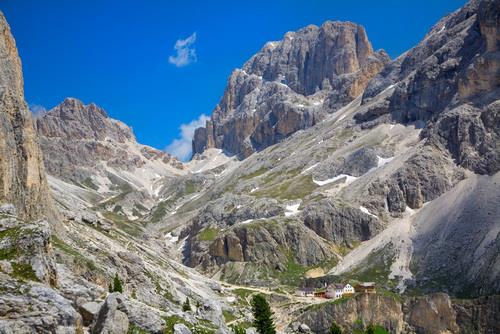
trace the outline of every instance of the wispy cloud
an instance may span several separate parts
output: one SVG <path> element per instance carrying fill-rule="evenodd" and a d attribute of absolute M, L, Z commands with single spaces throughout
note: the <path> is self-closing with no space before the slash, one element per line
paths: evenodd
<path fill-rule="evenodd" d="M 29 107 L 29 109 L 32 113 L 34 118 L 37 118 L 43 116 L 46 112 L 47 114 L 47 110 L 44 106 L 36 104 L 30 104 Z"/>
<path fill-rule="evenodd" d="M 185 39 L 178 39 L 173 47 L 177 54 L 169 56 L 169 62 L 177 67 L 182 67 L 190 64 L 191 63 L 196 62 L 197 58 L 196 54 L 196 50 L 194 46 L 197 36 L 195 32 Z"/>
<path fill-rule="evenodd" d="M 187 161 L 191 157 L 192 151 L 192 140 L 194 135 L 195 129 L 201 127 L 205 126 L 207 120 L 209 120 L 209 117 L 203 114 L 196 119 L 186 124 L 181 124 L 180 129 L 180 134 L 179 138 L 172 141 L 172 143 L 167 146 L 166 151 L 174 156 L 178 158 L 182 161 Z"/>

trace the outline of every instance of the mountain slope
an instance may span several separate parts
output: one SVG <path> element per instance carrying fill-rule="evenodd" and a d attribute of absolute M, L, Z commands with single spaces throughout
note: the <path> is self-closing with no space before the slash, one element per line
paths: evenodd
<path fill-rule="evenodd" d="M 321 105 L 326 118 L 312 127 L 292 134 L 286 139 L 249 156 L 227 174 L 206 194 L 200 194 L 190 207 L 197 208 L 208 202 L 201 210 L 194 209 L 187 219 L 175 214 L 164 223 L 179 219 L 190 225 L 179 235 L 188 237 L 183 261 L 210 274 L 218 275 L 232 281 L 279 285 L 290 272 L 290 265 L 300 269 L 295 274 L 326 271 L 325 262 L 334 268 L 331 272 L 345 279 L 362 279 L 375 280 L 387 288 L 400 290 L 446 291 L 458 295 L 474 296 L 498 292 L 498 259 L 494 255 L 498 245 L 498 209 L 495 205 L 496 192 L 486 190 L 491 183 L 494 188 L 500 167 L 499 132 L 499 78 L 497 74 L 498 50 L 498 1 L 473 1 L 441 20 L 418 45 L 387 65 L 370 81 L 362 95 L 343 107 L 329 112 Z M 434 234 L 425 232 L 420 219 L 447 196 L 459 192 L 463 184 L 475 183 L 476 173 L 492 175 L 473 188 L 476 194 L 489 194 L 481 205 L 458 201 L 450 203 L 445 212 L 465 215 L 452 221 L 442 219 L 433 223 L 442 238 L 440 251 L 426 254 Z M 332 249 L 331 257 L 317 257 L 315 236 L 320 236 L 319 243 Z M 298 238 L 284 238 L 288 224 L 298 225 Z M 225 120 L 216 109 L 211 126 L 224 128 Z M 462 240 L 478 237 L 468 243 L 467 250 L 461 249 L 459 267 L 456 260 Z M 277 251 L 265 248 L 273 240 L 265 236 L 269 233 L 281 246 Z M 238 117 L 230 121 L 237 127 L 245 128 L 245 119 Z M 273 72 L 261 72 L 270 78 L 279 77 L 280 67 Z M 229 131 L 231 138 L 245 139 L 245 134 Z M 444 280 L 436 266 L 448 269 Z M 281 109 L 266 109 L 285 115 Z M 268 203 L 269 207 L 261 208 L 259 202 Z M 252 68 L 250 62 L 245 65 L 246 71 Z M 217 215 L 228 210 L 230 215 Z M 307 237 L 303 243 L 293 243 Z M 209 231 L 217 233 L 209 238 Z"/>

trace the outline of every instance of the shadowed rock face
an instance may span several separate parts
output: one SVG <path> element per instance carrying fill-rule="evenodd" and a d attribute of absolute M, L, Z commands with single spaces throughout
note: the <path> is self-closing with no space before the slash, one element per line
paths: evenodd
<path fill-rule="evenodd" d="M 40 218 L 51 211 L 50 198 L 44 172 L 42 157 L 37 141 L 30 113 L 24 100 L 24 93 L 21 64 L 14 39 L 11 34 L 10 29 L 2 13 L 0 11 L 0 203 L 5 202 L 14 204 L 20 217 L 25 218 Z"/>
<path fill-rule="evenodd" d="M 349 102 L 362 93 L 368 81 L 380 71 L 389 58 L 383 51 L 374 52 L 363 27 L 349 22 L 326 22 L 320 27 L 312 25 L 298 31 L 287 33 L 281 41 L 268 43 L 244 65 L 242 70 L 237 69 L 230 76 L 223 98 L 214 111 L 205 128 L 201 128 L 196 131 L 193 142 L 193 153 L 200 153 L 207 148 L 217 147 L 243 158 L 280 141 L 299 130 L 312 126 L 327 113 L 335 110 Z"/>

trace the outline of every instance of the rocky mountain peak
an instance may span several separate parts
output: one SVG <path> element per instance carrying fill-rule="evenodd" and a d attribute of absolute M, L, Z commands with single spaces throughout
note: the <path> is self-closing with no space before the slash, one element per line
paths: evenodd
<path fill-rule="evenodd" d="M 66 98 L 64 101 L 49 111 L 36 118 L 36 129 L 38 133 L 41 147 L 45 160 L 45 166 L 49 175 L 65 181 L 79 183 L 93 179 L 94 185 L 106 189 L 119 180 L 125 179 L 135 187 L 151 191 L 151 183 L 161 176 L 176 175 L 183 172 L 183 164 L 167 153 L 138 143 L 131 128 L 122 122 L 109 117 L 105 110 L 93 103 L 86 105 L 81 101 L 75 98 Z"/>
<path fill-rule="evenodd" d="M 377 58 L 383 61 L 388 60 L 388 56 L 382 51 L 374 53 L 363 27 L 351 22 L 327 21 L 319 27 L 312 25 L 306 27 L 296 32 L 288 32 L 280 42 L 268 42 L 261 51 L 251 58 L 242 68 L 248 73 L 257 75 L 268 81 L 278 81 L 284 83 L 296 92 L 305 95 L 311 95 L 322 89 L 329 89 L 335 85 L 336 78 L 341 75 L 353 73 L 367 67 L 371 57 Z"/>
<path fill-rule="evenodd" d="M 231 75 L 222 99 L 215 109 L 205 128 L 198 129 L 195 134 L 193 144 L 193 153 L 200 153 L 207 148 L 215 147 L 244 158 L 255 152 L 280 141 L 297 131 L 314 125 L 327 114 L 332 112 L 349 102 L 362 93 L 369 80 L 377 74 L 390 59 L 384 51 L 374 52 L 363 27 L 350 22 L 328 21 L 320 26 L 311 25 L 294 32 L 287 32 L 280 41 L 266 43 L 262 49 L 245 63 L 241 69 L 236 69 Z"/>
<path fill-rule="evenodd" d="M 126 141 L 135 141 L 135 137 L 131 129 L 122 122 L 109 118 L 105 110 L 93 103 L 86 105 L 80 100 L 73 98 L 66 98 L 63 102 L 46 113 L 36 119 L 36 126 L 39 134 L 46 137 L 54 137 L 66 139 L 89 139 L 102 141 L 108 138 L 116 141 L 122 143 Z"/>

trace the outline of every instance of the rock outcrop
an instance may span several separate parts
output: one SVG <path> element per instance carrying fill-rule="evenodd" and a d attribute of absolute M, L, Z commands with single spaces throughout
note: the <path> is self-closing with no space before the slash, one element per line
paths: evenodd
<path fill-rule="evenodd" d="M 11 34 L 9 25 L 0 11 L 0 203 L 12 203 L 17 209 L 19 217 L 27 219 L 40 218 L 52 213 L 50 197 L 44 171 L 42 156 L 39 148 L 36 134 L 34 130 L 31 115 L 24 99 L 24 92 L 21 62 L 19 58 L 14 38 Z"/>
<path fill-rule="evenodd" d="M 367 325 L 372 324 L 383 327 L 391 334 L 409 333 L 414 334 L 469 333 L 495 333 L 498 329 L 498 322 L 492 321 L 495 317 L 490 313 L 498 310 L 500 300 L 499 296 L 485 297 L 472 300 L 451 300 L 447 294 L 437 293 L 432 295 L 402 299 L 376 294 L 362 294 L 342 300 L 315 305 L 306 310 L 298 317 L 298 321 L 306 324 L 313 332 L 318 334 L 327 333 L 334 320 L 345 332 L 362 331 Z"/>
<path fill-rule="evenodd" d="M 120 293 L 113 293 L 108 295 L 92 325 L 91 330 L 91 334 L 125 334 L 128 332 L 129 322 L 127 315 L 127 311 L 124 298 L 122 297 Z"/>
<path fill-rule="evenodd" d="M 268 43 L 240 69 L 235 70 L 230 77 L 223 97 L 204 128 L 197 129 L 193 140 L 193 153 L 201 153 L 205 149 L 215 147 L 244 158 L 282 140 L 297 131 L 314 125 L 329 112 L 333 112 L 362 93 L 369 80 L 375 76 L 390 59 L 383 51 L 374 52 L 363 27 L 349 22 L 328 22 L 319 27 L 312 25 L 295 32 L 288 32 L 281 41 Z"/>
<path fill-rule="evenodd" d="M 53 289 L 44 285 L 39 283 L 25 284 L 21 282 L 5 279 L 4 274 L 0 272 L 0 279 L 2 282 L 2 292 L 0 295 L 0 332 L 8 334 L 54 333 L 61 333 L 65 334 L 76 333 L 83 333 L 83 325 L 81 316 L 75 310 L 68 300 L 64 298 Z"/>
<path fill-rule="evenodd" d="M 267 277 L 261 273 L 268 271 L 277 273 L 286 271 L 290 262 L 305 268 L 336 257 L 330 245 L 320 238 L 298 221 L 271 220 L 255 220 L 255 222 L 245 222 L 238 224 L 223 232 L 216 228 L 202 230 L 188 239 L 188 243 L 184 253 L 186 264 L 200 269 L 208 273 L 216 272 L 222 267 L 227 280 L 241 283 L 261 285 L 278 279 L 271 274 Z M 208 231 L 217 234 L 208 237 Z"/>
<path fill-rule="evenodd" d="M 459 333 L 459 328 L 456 322 L 456 313 L 452 306 L 452 303 L 448 295 L 440 293 L 418 298 L 409 299 L 404 306 L 406 322 L 411 326 L 416 333 Z"/>
<path fill-rule="evenodd" d="M 0 263 L 10 269 L 6 270 L 15 277 L 24 278 L 45 283 L 52 286 L 57 285 L 57 275 L 55 262 L 51 254 L 51 249 L 50 238 L 51 236 L 49 224 L 43 221 L 32 223 L 28 223 L 21 221 L 14 217 L 4 217 L 0 216 Z"/>
<path fill-rule="evenodd" d="M 352 243 L 368 240 L 383 230 L 385 224 L 378 219 L 355 208 L 332 202 L 327 199 L 323 199 L 308 205 L 304 208 L 303 215 L 304 224 L 320 236 L 337 244 L 349 245 Z"/>
<path fill-rule="evenodd" d="M 362 330 L 369 324 L 376 324 L 384 327 L 391 333 L 401 333 L 404 326 L 404 317 L 401 303 L 396 299 L 389 297 L 385 297 L 378 294 L 362 294 L 337 303 L 333 302 L 329 302 L 311 307 L 310 310 L 306 310 L 299 316 L 297 320 L 309 326 L 313 332 L 319 334 L 328 333 L 331 325 L 334 320 L 345 331 L 349 332 L 355 329 Z"/>

